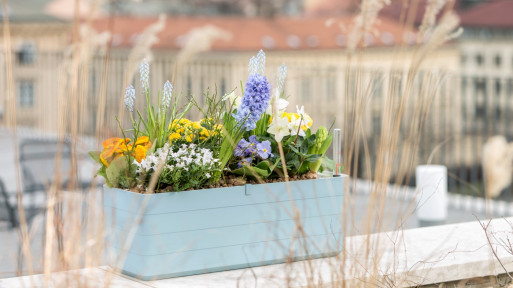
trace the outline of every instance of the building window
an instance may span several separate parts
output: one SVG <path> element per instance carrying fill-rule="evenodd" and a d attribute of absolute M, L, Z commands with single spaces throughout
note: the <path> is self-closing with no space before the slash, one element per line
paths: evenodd
<path fill-rule="evenodd" d="M 326 95 L 327 99 L 334 99 L 337 97 L 336 93 L 336 89 L 335 85 L 336 81 L 336 69 L 332 67 L 328 68 L 328 73 L 326 79 Z"/>
<path fill-rule="evenodd" d="M 477 66 L 481 66 L 483 64 L 484 60 L 483 56 L 481 54 L 477 54 L 475 58 L 476 62 L 479 65 Z"/>
<path fill-rule="evenodd" d="M 224 76 L 221 80 L 221 95 L 225 95 L 226 93 L 226 82 L 224 78 Z"/>
<path fill-rule="evenodd" d="M 29 108 L 34 106 L 34 81 L 32 80 L 23 80 L 18 82 L 18 96 L 17 94 L 18 105 L 21 107 Z"/>
<path fill-rule="evenodd" d="M 501 67 L 502 63 L 502 59 L 500 55 L 496 55 L 494 59 L 495 64 L 497 67 Z"/>
<path fill-rule="evenodd" d="M 28 43 L 24 43 L 18 51 L 17 54 L 17 60 L 20 65 L 30 65 L 34 63 L 35 57 L 35 48 L 34 44 Z"/>
<path fill-rule="evenodd" d="M 496 79 L 495 84 L 495 92 L 498 97 L 500 97 L 500 95 L 499 95 L 501 92 L 502 88 L 502 84 L 500 79 Z"/>
<path fill-rule="evenodd" d="M 192 93 L 192 82 L 191 77 L 189 74 L 187 77 L 187 89 L 188 93 Z"/>

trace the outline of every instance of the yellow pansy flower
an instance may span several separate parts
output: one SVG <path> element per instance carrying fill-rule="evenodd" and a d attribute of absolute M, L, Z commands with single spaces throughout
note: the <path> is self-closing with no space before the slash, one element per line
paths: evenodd
<path fill-rule="evenodd" d="M 203 128 L 200 133 L 201 136 L 205 137 L 209 137 L 210 135 L 210 134 L 209 130 L 208 130 L 204 128 Z"/>
<path fill-rule="evenodd" d="M 185 118 L 183 118 L 179 120 L 178 123 L 184 125 L 186 125 L 190 123 L 191 121 Z"/>
<path fill-rule="evenodd" d="M 191 124 L 192 128 L 196 129 L 200 129 L 203 127 L 199 124 L 201 123 L 196 122 L 192 122 Z"/>
<path fill-rule="evenodd" d="M 169 137 L 169 141 L 172 142 L 174 140 L 182 138 L 180 137 L 182 136 L 178 133 L 174 132 L 170 134 Z"/>

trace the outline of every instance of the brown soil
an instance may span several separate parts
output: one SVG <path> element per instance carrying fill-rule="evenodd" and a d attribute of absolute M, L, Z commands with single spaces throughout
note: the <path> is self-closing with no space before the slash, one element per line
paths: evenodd
<path fill-rule="evenodd" d="M 260 179 L 256 180 L 244 178 L 240 176 L 230 175 L 228 177 L 220 179 L 219 183 L 209 185 L 202 189 L 189 189 L 185 191 L 196 190 L 201 190 L 206 189 L 228 187 L 241 186 L 247 184 L 256 184 L 275 183 L 284 182 L 286 181 L 284 177 L 277 178 L 273 179 L 265 179 L 267 180 Z M 288 181 L 297 181 L 302 180 L 317 179 L 318 177 L 317 173 L 312 172 L 308 172 L 300 176 L 293 176 L 289 177 Z M 138 193 L 145 193 L 145 189 L 132 188 L 127 190 Z M 156 192 L 157 193 L 173 192 L 165 188 Z"/>

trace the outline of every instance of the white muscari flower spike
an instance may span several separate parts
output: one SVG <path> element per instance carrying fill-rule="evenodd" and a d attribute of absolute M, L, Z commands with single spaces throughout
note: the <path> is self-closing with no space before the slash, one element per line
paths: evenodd
<path fill-rule="evenodd" d="M 260 50 L 257 55 L 252 57 L 249 62 L 248 68 L 249 72 L 250 75 L 255 74 L 259 74 L 263 75 L 265 70 L 265 64 L 266 60 L 265 53 L 261 50 Z"/>
<path fill-rule="evenodd" d="M 280 92 L 283 91 L 285 82 L 287 75 L 287 66 L 284 64 L 282 64 L 278 69 L 278 87 Z"/>
<path fill-rule="evenodd" d="M 256 58 L 253 55 L 250 60 L 249 62 L 248 69 L 250 75 L 258 73 L 258 67 Z"/>
<path fill-rule="evenodd" d="M 127 87 L 125 92 L 124 101 L 126 108 L 128 111 L 133 112 L 134 103 L 135 99 L 135 88 L 131 85 Z"/>
<path fill-rule="evenodd" d="M 166 81 L 163 88 L 162 103 L 162 109 L 168 109 L 171 103 L 172 97 L 172 93 L 173 87 L 170 81 Z"/>
<path fill-rule="evenodd" d="M 265 52 L 262 50 L 260 50 L 257 55 L 256 58 L 257 65 L 258 69 L 258 73 L 262 75 L 264 74 L 265 69 L 265 65 L 266 59 Z"/>
<path fill-rule="evenodd" d="M 146 90 L 149 88 L 149 83 L 148 85 L 149 79 L 149 65 L 147 61 L 145 60 L 144 59 L 140 66 L 139 73 L 140 71 L 140 79 L 142 88 Z"/>

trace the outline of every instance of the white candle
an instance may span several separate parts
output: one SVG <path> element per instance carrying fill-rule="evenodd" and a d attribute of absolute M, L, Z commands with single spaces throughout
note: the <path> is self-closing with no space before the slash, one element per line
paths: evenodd
<path fill-rule="evenodd" d="M 447 216 L 447 167 L 440 165 L 421 165 L 416 168 L 417 203 L 417 210 L 416 210 L 418 221 L 437 222 L 442 222 L 446 220 Z"/>

